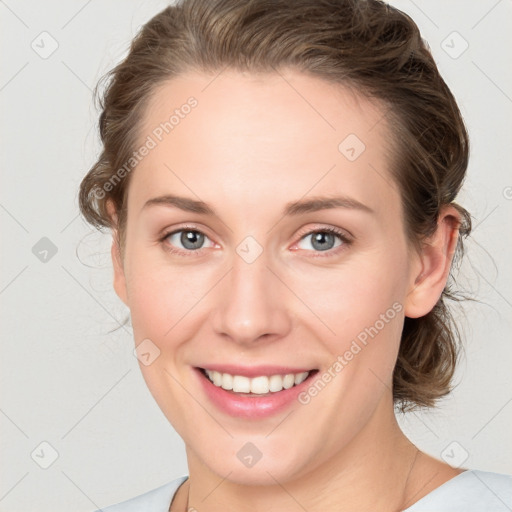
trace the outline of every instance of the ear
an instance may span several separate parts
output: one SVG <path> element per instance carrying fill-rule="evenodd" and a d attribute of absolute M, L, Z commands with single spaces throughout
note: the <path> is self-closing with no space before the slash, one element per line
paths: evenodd
<path fill-rule="evenodd" d="M 406 317 L 415 318 L 424 316 L 430 312 L 438 301 L 446 285 L 458 240 L 460 221 L 460 214 L 453 206 L 449 205 L 443 208 L 439 216 L 436 232 L 424 242 L 415 262 L 412 266 L 411 280 L 408 293 L 405 300 L 404 311 Z"/>
<path fill-rule="evenodd" d="M 113 286 L 116 293 L 121 300 L 128 306 L 128 302 L 126 280 L 124 270 L 124 266 L 121 251 L 119 244 L 118 219 L 114 204 L 111 200 L 107 200 L 106 206 L 108 214 L 112 220 L 112 238 L 111 255 L 113 266 Z"/>

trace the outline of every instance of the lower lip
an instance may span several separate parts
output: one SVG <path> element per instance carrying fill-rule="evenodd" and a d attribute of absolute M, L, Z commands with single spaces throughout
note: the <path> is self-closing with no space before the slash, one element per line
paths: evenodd
<path fill-rule="evenodd" d="M 202 370 L 198 368 L 194 368 L 197 375 L 206 394 L 212 403 L 220 410 L 234 417 L 247 418 L 263 418 L 271 416 L 284 410 L 297 400 L 298 394 L 310 385 L 310 380 L 317 371 L 312 371 L 303 382 L 288 389 L 283 389 L 282 391 L 260 396 L 243 396 L 216 386 L 203 374 Z"/>

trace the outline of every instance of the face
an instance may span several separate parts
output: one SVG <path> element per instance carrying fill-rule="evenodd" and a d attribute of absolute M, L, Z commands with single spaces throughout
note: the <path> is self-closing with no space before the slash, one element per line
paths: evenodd
<path fill-rule="evenodd" d="M 152 98 L 141 126 L 140 145 L 148 148 L 130 179 L 124 261 L 115 260 L 115 290 L 130 308 L 136 346 L 141 346 L 141 372 L 160 408 L 186 443 L 190 463 L 237 482 L 261 484 L 301 477 L 345 451 L 371 425 L 385 424 L 392 408 L 391 383 L 403 323 L 418 268 L 405 238 L 400 196 L 389 174 L 387 130 L 381 109 L 356 93 L 295 72 L 259 75 L 225 71 L 216 77 L 191 72 L 161 86 Z"/>

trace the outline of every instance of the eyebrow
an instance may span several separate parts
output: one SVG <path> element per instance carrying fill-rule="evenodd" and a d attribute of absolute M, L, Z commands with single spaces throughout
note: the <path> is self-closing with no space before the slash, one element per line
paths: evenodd
<path fill-rule="evenodd" d="M 376 213 L 370 207 L 352 198 L 344 196 L 337 196 L 335 197 L 315 197 L 305 200 L 300 200 L 288 203 L 285 207 L 282 213 L 283 216 L 295 216 L 327 209 L 342 208 L 359 210 L 368 213 Z M 165 195 L 149 199 L 144 205 L 142 210 L 157 205 L 176 207 L 184 211 L 204 215 L 217 216 L 215 210 L 205 202 L 200 201 L 180 196 L 172 195 Z"/>

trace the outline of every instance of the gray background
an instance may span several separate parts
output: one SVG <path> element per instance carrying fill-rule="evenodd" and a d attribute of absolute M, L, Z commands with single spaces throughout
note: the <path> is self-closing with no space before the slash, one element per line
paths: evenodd
<path fill-rule="evenodd" d="M 100 76 L 121 59 L 138 27 L 167 4 L 159 0 L 57 1 L 0 0 L 3 59 L 0 82 L 1 124 L 1 162 L 0 219 L 2 234 L 0 300 L 2 316 L 1 399 L 0 409 L 2 473 L 0 484 L 0 511 L 89 511 L 139 494 L 187 473 L 183 444 L 158 408 L 145 385 L 133 352 L 133 341 L 128 326 L 109 333 L 124 320 L 128 311 L 113 292 L 108 235 L 94 232 L 79 218 L 76 196 L 80 180 L 91 165 L 99 149 L 91 91 Z M 510 242 L 512 207 L 510 132 L 512 84 L 509 55 L 512 44 L 512 4 L 510 0 L 404 1 L 389 2 L 412 15 L 429 43 L 440 68 L 458 100 L 471 134 L 472 156 L 468 179 L 460 200 L 474 215 L 475 229 L 462 270 L 461 284 L 481 300 L 459 310 L 466 342 L 465 358 L 458 371 L 456 391 L 436 411 L 410 414 L 399 419 L 405 431 L 423 449 L 436 456 L 473 468 L 512 473 L 512 397 L 511 358 L 512 302 Z"/>

